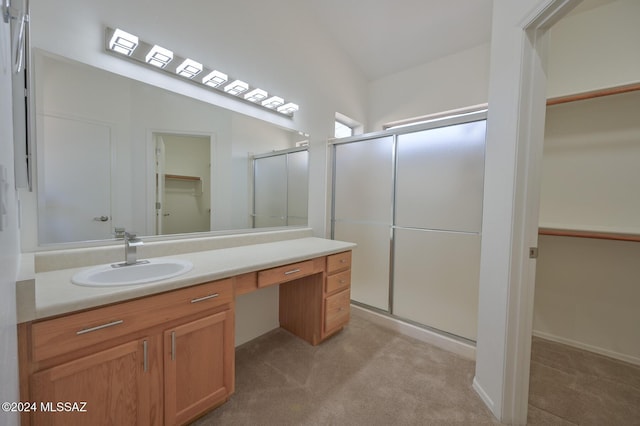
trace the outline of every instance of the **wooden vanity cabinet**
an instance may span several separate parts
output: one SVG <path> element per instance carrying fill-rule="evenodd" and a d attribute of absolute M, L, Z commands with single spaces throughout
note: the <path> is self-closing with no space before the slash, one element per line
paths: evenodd
<path fill-rule="evenodd" d="M 327 256 L 327 276 L 323 296 L 323 307 L 324 311 L 323 320 L 323 339 L 342 329 L 348 323 L 350 316 L 350 298 L 351 276 L 351 261 L 352 257 L 351 250 L 333 255 Z"/>
<path fill-rule="evenodd" d="M 121 425 L 148 425 L 161 423 L 161 412 L 156 401 L 151 401 L 153 386 L 159 384 L 159 375 L 145 368 L 144 356 L 150 340 L 146 337 L 121 344 L 38 372 L 31 376 L 31 397 L 27 400 L 38 402 L 32 417 L 34 425 L 98 425 L 102 424 Z M 68 409 L 79 411 L 55 412 L 59 409 L 65 410 L 65 406 L 59 407 L 58 402 L 76 403 L 78 406 L 71 405 Z"/>
<path fill-rule="evenodd" d="M 290 281 L 288 275 L 286 282 L 280 283 L 279 318 L 281 327 L 314 345 L 318 344 L 340 330 L 348 323 L 350 315 L 351 257 L 351 250 L 316 259 L 320 264 L 306 276 Z M 278 268 L 278 272 L 283 274 L 289 271 L 304 268 L 294 268 L 288 267 Z M 275 279 L 272 283 L 278 283 Z"/>
<path fill-rule="evenodd" d="M 164 331 L 165 411 L 165 424 L 184 424 L 206 411 L 225 402 L 233 391 L 234 381 L 234 330 L 233 313 L 227 310 Z"/>
<path fill-rule="evenodd" d="M 165 425 L 184 424 L 226 401 L 234 390 L 234 305 L 232 279 L 227 279 L 41 321 L 21 324 L 18 329 L 20 363 L 21 401 L 37 402 L 37 411 L 22 414 L 22 425 Z M 40 409 L 49 402 L 56 408 L 58 402 L 86 402 L 85 412 L 47 412 Z"/>
<path fill-rule="evenodd" d="M 242 274 L 235 277 L 43 320 L 18 324 L 21 401 L 37 402 L 38 411 L 22 413 L 21 425 L 183 425 L 225 402 L 234 391 L 235 357 L 234 326 L 234 295 L 245 294 L 267 286 L 280 285 L 279 314 L 281 326 L 315 346 L 344 327 L 349 320 L 351 273 L 351 250 L 260 271 Z M 52 403 L 51 409 L 58 409 L 57 402 L 84 403 L 77 407 L 87 412 L 49 412 L 41 410 L 41 403 Z"/>

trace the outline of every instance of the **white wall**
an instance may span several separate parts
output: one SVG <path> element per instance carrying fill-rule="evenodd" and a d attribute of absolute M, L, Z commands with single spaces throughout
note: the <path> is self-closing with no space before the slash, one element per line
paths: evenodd
<path fill-rule="evenodd" d="M 369 110 L 367 132 L 380 131 L 384 123 L 480 104 L 487 102 L 489 77 L 489 43 L 477 46 L 383 78 L 371 82 L 369 86 Z"/>
<path fill-rule="evenodd" d="M 640 110 L 640 92 L 633 92 L 551 106 L 547 108 L 540 204 L 540 227 L 640 234 L 640 199 L 637 195 L 640 189 L 640 123 L 638 119 Z"/>
<path fill-rule="evenodd" d="M 638 22 L 640 15 L 640 2 L 636 0 L 617 0 L 604 5 L 565 17 L 550 30 L 550 44 L 548 60 L 548 77 L 547 96 L 553 97 L 640 82 L 640 51 L 638 44 L 640 37 L 640 26 Z"/>
<path fill-rule="evenodd" d="M 20 401 L 18 391 L 18 374 L 15 291 L 17 271 L 19 259 L 19 238 L 16 195 L 14 179 L 13 144 L 12 103 L 11 94 L 11 70 L 10 59 L 9 26 L 0 21 L 0 94 L 0 169 L 4 168 L 8 180 L 4 188 L 0 189 L 4 194 L 4 200 L 0 199 L 0 209 L 5 202 L 6 210 L 6 215 L 0 214 L 0 293 L 0 402 L 15 402 Z M 3 409 L 0 413 L 0 423 L 4 425 L 17 425 L 19 421 L 17 413 L 6 413 Z"/>
<path fill-rule="evenodd" d="M 631 242 L 548 236 L 539 236 L 539 256 L 536 277 L 534 331 L 536 335 L 640 365 L 640 335 L 638 328 L 640 321 L 640 310 L 637 305 L 640 300 L 640 287 L 638 280 L 640 276 L 640 243 Z"/>

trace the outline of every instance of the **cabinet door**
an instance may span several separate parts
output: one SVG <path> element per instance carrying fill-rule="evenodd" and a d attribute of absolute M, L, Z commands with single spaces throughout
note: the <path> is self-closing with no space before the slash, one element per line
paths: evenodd
<path fill-rule="evenodd" d="M 159 401 L 153 399 L 154 389 L 161 386 L 159 368 L 151 369 L 149 355 L 150 346 L 148 338 L 130 342 L 72 361 L 36 373 L 31 377 L 32 400 L 38 403 L 33 424 L 40 425 L 106 425 L 141 425 L 162 424 L 162 414 Z"/>
<path fill-rule="evenodd" d="M 234 369 L 233 312 L 229 310 L 199 319 L 168 330 L 164 331 L 165 351 L 164 355 L 165 375 L 165 425 L 183 424 L 203 413 L 226 401 L 233 391 Z"/>

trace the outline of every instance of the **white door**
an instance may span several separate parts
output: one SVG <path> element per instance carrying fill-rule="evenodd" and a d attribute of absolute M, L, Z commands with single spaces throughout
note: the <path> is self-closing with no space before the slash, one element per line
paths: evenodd
<path fill-rule="evenodd" d="M 109 126 L 80 120 L 50 116 L 43 116 L 43 135 L 39 171 L 42 177 L 39 181 L 39 234 L 40 244 L 106 239 L 112 237 L 111 196 L 112 149 L 111 144 L 111 130 Z"/>

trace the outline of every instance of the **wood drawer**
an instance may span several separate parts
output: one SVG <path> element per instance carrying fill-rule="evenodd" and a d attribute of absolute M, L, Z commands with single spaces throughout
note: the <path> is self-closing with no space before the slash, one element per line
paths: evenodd
<path fill-rule="evenodd" d="M 350 309 L 350 292 L 348 289 L 326 298 L 325 307 L 324 330 L 326 335 L 342 327 L 349 321 Z"/>
<path fill-rule="evenodd" d="M 257 272 L 252 272 L 248 273 L 242 274 L 235 277 L 235 294 L 240 295 L 248 293 L 254 291 L 258 289 L 257 278 Z"/>
<path fill-rule="evenodd" d="M 265 270 L 258 272 L 258 287 L 262 288 L 268 286 L 275 285 L 297 279 L 298 278 L 321 272 L 324 270 L 324 257 L 314 259 L 287 265 L 280 267 Z"/>
<path fill-rule="evenodd" d="M 351 269 L 344 271 L 327 277 L 325 291 L 328 294 L 350 287 L 351 281 Z"/>
<path fill-rule="evenodd" d="M 182 317 L 227 304 L 233 303 L 233 283 L 231 278 L 219 281 L 199 285 L 139 299 L 90 310 L 32 324 L 32 353 L 33 361 L 39 361 L 90 346 L 104 341 L 148 328 Z"/>
<path fill-rule="evenodd" d="M 327 256 L 327 274 L 331 274 L 347 269 L 351 268 L 352 251 L 347 251 L 345 252 L 339 253 L 332 255 Z"/>

